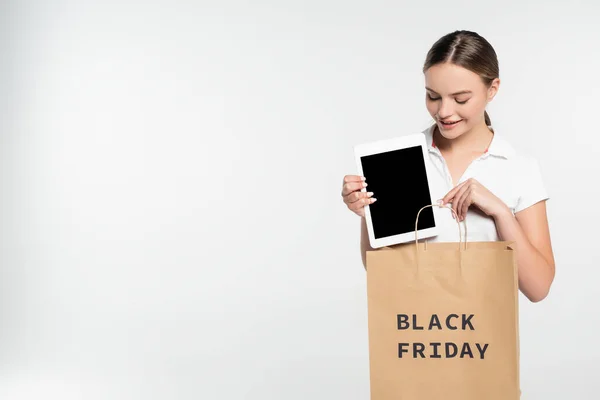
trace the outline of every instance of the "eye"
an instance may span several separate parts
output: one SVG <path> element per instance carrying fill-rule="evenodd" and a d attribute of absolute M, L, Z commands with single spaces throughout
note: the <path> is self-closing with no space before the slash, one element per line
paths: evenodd
<path fill-rule="evenodd" d="M 429 100 L 436 101 L 440 99 L 440 97 L 432 97 L 428 92 L 427 96 Z M 469 99 L 466 100 L 462 101 L 460 101 L 456 100 L 457 103 L 462 105 L 467 103 Z"/>

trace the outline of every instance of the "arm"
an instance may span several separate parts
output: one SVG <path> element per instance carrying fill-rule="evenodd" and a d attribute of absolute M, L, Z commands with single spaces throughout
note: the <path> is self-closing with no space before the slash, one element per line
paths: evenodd
<path fill-rule="evenodd" d="M 528 299 L 533 302 L 541 301 L 547 296 L 555 275 L 555 266 L 546 211 L 546 201 L 541 201 L 513 215 L 508 207 L 502 212 L 494 216 L 499 237 L 503 240 L 515 242 L 515 248 L 517 256 L 519 288 Z"/>
<path fill-rule="evenodd" d="M 365 269 L 366 271 L 366 252 L 374 250 L 370 245 L 369 242 L 368 234 L 365 217 L 361 217 L 361 237 L 360 242 L 362 262 Z"/>

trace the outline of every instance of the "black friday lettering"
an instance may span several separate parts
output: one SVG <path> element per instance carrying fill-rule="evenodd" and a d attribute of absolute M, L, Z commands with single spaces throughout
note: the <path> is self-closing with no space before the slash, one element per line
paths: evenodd
<path fill-rule="evenodd" d="M 398 357 L 401 358 L 408 356 L 414 358 L 470 358 L 485 359 L 485 354 L 490 344 L 485 344 L 464 342 L 459 344 L 451 342 L 433 342 L 427 343 L 416 342 L 412 343 L 398 343 Z M 445 329 L 452 330 L 475 330 L 473 323 L 474 314 L 450 314 L 441 319 L 437 314 L 432 314 L 426 326 L 419 325 L 417 315 L 397 314 L 397 321 L 398 330 L 441 330 Z"/>

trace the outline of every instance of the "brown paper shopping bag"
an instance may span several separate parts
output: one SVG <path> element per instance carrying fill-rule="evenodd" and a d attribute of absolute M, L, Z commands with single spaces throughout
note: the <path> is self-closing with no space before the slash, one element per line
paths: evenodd
<path fill-rule="evenodd" d="M 368 333 L 369 337 L 371 400 L 515 400 L 520 398 L 518 316 L 518 281 L 515 254 L 508 241 L 490 242 L 419 243 L 415 228 L 415 241 L 367 252 Z M 462 237 L 459 224 L 458 235 Z"/>

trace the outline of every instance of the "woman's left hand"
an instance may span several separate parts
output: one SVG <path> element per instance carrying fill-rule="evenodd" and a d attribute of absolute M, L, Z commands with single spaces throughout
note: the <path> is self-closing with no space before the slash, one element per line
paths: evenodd
<path fill-rule="evenodd" d="M 475 205 L 486 214 L 495 218 L 499 215 L 509 210 L 507 205 L 475 179 L 471 178 L 458 185 L 445 195 L 442 201 L 442 205 L 452 202 L 452 207 L 458 215 L 459 221 L 464 220 L 468 209 L 471 205 Z"/>

